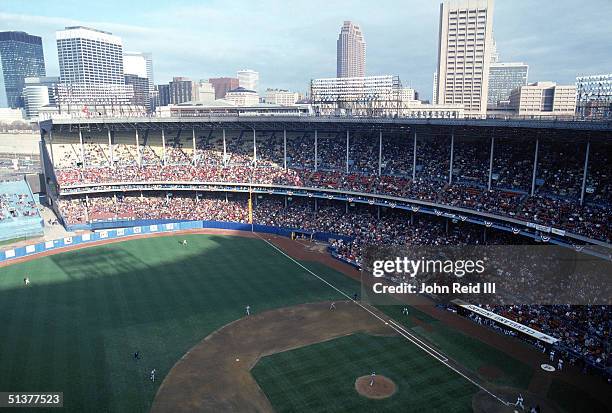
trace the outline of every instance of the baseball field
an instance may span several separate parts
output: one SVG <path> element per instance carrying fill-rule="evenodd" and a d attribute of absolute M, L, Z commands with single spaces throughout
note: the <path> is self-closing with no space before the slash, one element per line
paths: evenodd
<path fill-rule="evenodd" d="M 411 307 L 409 316 L 401 314 L 401 306 L 365 308 L 349 300 L 359 289 L 359 282 L 320 262 L 295 259 L 267 240 L 214 234 L 193 234 L 145 238 L 94 246 L 42 257 L 0 268 L 0 391 L 63 391 L 65 412 L 223 411 L 425 411 L 464 412 L 475 411 L 514 411 L 496 398 L 514 403 L 518 391 L 556 411 L 606 411 L 606 403 L 589 396 L 583 390 L 556 376 L 542 380 L 532 355 L 518 358 L 487 342 L 457 329 L 423 311 Z M 356 379 L 376 373 L 376 377 L 375 394 L 359 393 Z M 384 324 L 390 318 L 396 320 L 406 335 Z M 534 352 L 516 339 L 512 344 L 524 353 Z M 393 385 L 392 390 L 382 389 L 383 378 Z M 151 369 L 156 369 L 155 382 L 150 379 Z M 245 317 L 245 307 L 250 305 L 251 315 Z M 26 288 L 23 277 L 32 281 Z"/>

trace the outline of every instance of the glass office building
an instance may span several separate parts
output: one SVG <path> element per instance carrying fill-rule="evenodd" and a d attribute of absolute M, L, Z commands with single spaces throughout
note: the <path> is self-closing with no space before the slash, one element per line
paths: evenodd
<path fill-rule="evenodd" d="M 10 31 L 0 32 L 0 64 L 1 80 L 3 83 L 0 88 L 0 107 L 20 108 L 24 107 L 24 102 L 22 94 L 24 86 L 24 79 L 27 77 L 37 77 L 46 75 L 42 43 L 41 37 L 30 35 L 24 32 Z"/>
<path fill-rule="evenodd" d="M 499 107 L 507 106 L 512 91 L 522 86 L 528 85 L 528 65 L 520 62 L 510 62 L 508 63 L 491 63 L 489 70 L 489 82 L 487 106 L 493 109 Z"/>

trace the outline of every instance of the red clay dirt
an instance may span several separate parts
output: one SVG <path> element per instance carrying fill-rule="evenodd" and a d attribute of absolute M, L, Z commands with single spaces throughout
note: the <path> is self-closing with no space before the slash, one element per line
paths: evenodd
<path fill-rule="evenodd" d="M 365 376 L 358 377 L 355 382 L 355 390 L 362 396 L 372 399 L 382 399 L 390 397 L 396 392 L 397 388 L 395 383 L 390 379 L 381 375 L 375 375 L 373 383 L 371 375 L 363 375 Z"/>
<path fill-rule="evenodd" d="M 325 341 L 359 332 L 377 335 L 392 335 L 392 331 L 377 319 L 368 315 L 361 307 L 350 301 L 336 302 L 336 310 L 330 310 L 330 302 L 314 303 L 282 308 L 244 317 L 217 330 L 187 352 L 171 369 L 158 390 L 151 409 L 151 413 L 210 412 L 274 412 L 272 406 L 250 372 L 251 368 L 264 356 Z"/>

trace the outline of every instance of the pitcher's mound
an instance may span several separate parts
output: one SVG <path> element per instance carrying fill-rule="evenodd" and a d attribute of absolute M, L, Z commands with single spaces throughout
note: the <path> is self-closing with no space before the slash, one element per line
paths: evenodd
<path fill-rule="evenodd" d="M 371 387 L 370 385 L 371 379 L 371 375 L 365 375 L 356 379 L 355 384 L 355 388 L 358 393 L 363 396 L 372 399 L 383 399 L 392 396 L 396 391 L 396 385 L 392 380 L 384 376 L 379 375 L 375 376 L 374 383 Z"/>

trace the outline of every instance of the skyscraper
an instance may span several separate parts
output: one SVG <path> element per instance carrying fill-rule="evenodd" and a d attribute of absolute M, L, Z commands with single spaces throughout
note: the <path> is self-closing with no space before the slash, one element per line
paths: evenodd
<path fill-rule="evenodd" d="M 46 76 L 42 42 L 41 37 L 30 35 L 24 32 L 8 31 L 6 32 L 0 32 L 0 70 L 1 74 L 0 79 L 3 83 L 3 87 L 0 88 L 0 106 L 14 108 L 24 107 L 24 103 L 22 95 L 25 78 L 35 76 Z"/>
<path fill-rule="evenodd" d="M 359 26 L 350 21 L 345 21 L 341 29 L 337 42 L 337 77 L 364 77 L 366 73 L 366 44 L 363 35 Z"/>
<path fill-rule="evenodd" d="M 63 30 L 57 31 L 56 34 L 61 83 L 106 84 L 124 84 L 123 59 L 122 42 L 121 38 L 104 31 L 78 26 L 76 27 L 67 27 Z"/>
<path fill-rule="evenodd" d="M 237 72 L 237 76 L 239 83 L 239 87 L 241 87 L 248 90 L 257 91 L 259 78 L 259 73 L 255 71 L 249 69 L 245 69 Z"/>
<path fill-rule="evenodd" d="M 486 113 L 488 92 L 489 68 L 491 61 L 493 13 L 493 0 L 445 0 L 440 7 L 439 41 L 438 58 L 438 89 L 437 98 L 439 104 L 463 104 L 465 108 L 465 114 L 469 117 L 485 117 Z"/>
<path fill-rule="evenodd" d="M 174 77 L 172 81 L 169 84 L 169 88 L 170 104 L 178 104 L 193 101 L 194 94 L 196 86 L 195 82 L 189 78 L 185 77 Z"/>
<path fill-rule="evenodd" d="M 488 107 L 492 108 L 508 105 L 511 92 L 518 87 L 527 85 L 528 79 L 528 65 L 520 62 L 499 62 L 499 63 L 490 63 L 489 74 Z"/>
<path fill-rule="evenodd" d="M 121 38 L 108 32 L 80 26 L 66 28 L 56 32 L 61 84 L 58 87 L 58 99 L 60 105 L 86 106 L 108 106 L 112 107 L 130 105 L 134 97 L 133 86 L 125 84 L 123 61 L 123 51 Z"/>

